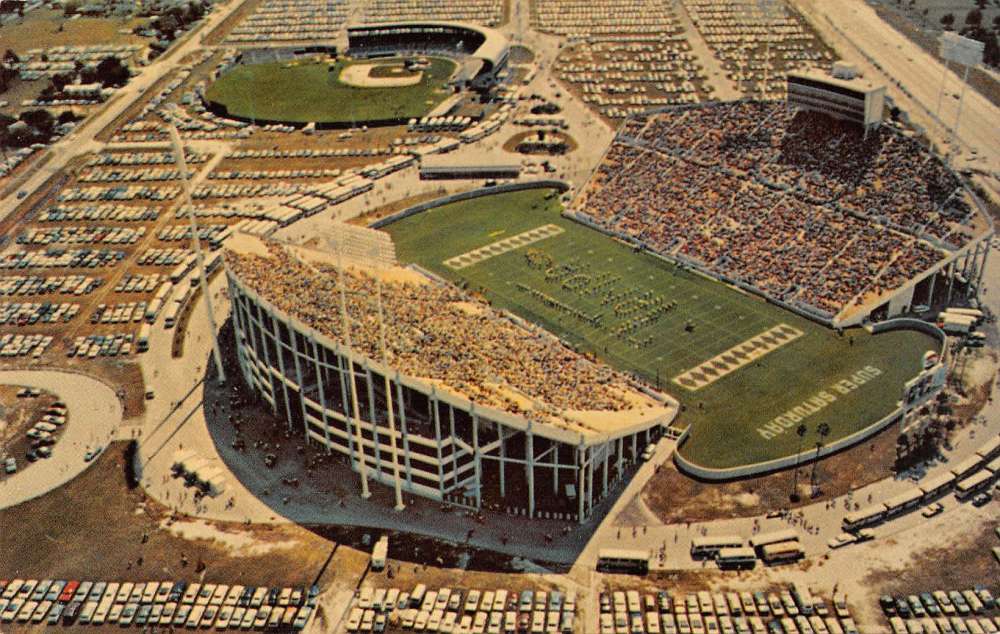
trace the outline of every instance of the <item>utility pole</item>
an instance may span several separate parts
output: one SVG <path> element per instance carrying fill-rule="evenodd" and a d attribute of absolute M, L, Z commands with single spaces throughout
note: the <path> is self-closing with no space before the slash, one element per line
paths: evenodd
<path fill-rule="evenodd" d="M 192 200 L 191 184 L 188 174 L 183 145 L 175 125 L 169 125 L 169 131 L 175 157 L 175 162 L 180 172 L 180 176 L 184 198 L 184 202 L 187 207 L 198 270 L 200 288 L 206 309 L 213 349 L 213 355 L 217 370 L 219 384 L 224 384 L 226 380 L 217 334 L 217 329 L 212 306 L 204 263 L 204 258 L 199 239 L 195 212 Z"/>

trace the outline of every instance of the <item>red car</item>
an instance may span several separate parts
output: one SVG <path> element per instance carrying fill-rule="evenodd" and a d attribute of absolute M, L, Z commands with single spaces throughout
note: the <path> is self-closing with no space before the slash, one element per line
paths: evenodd
<path fill-rule="evenodd" d="M 75 581 L 69 581 L 58 598 L 58 602 L 66 603 L 70 602 L 73 598 L 81 582 L 73 580 Z"/>

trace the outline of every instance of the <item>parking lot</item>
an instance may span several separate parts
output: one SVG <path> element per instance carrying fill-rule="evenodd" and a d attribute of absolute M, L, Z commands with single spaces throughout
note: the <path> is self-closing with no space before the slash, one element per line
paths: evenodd
<path fill-rule="evenodd" d="M 308 624 L 316 607 L 319 587 L 276 587 L 189 583 L 185 581 L 111 582 L 99 581 L 13 579 L 0 581 L 0 623 L 17 625 L 44 624 L 52 627 L 82 625 L 100 626 L 108 624 L 141 628 L 161 627 L 211 630 L 302 630 Z"/>

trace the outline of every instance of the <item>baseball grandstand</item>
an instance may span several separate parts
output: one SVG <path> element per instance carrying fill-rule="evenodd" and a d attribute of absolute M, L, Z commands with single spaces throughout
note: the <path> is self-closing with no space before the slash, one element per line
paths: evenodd
<path fill-rule="evenodd" d="M 462 22 L 396 22 L 358 25 L 347 28 L 348 47 L 345 56 L 337 55 L 335 47 L 315 47 L 251 50 L 243 52 L 205 91 L 206 106 L 216 115 L 253 123 L 304 125 L 332 128 L 360 125 L 398 125 L 434 112 L 437 107 L 447 107 L 461 90 L 489 90 L 507 63 L 510 49 L 506 38 L 492 29 Z"/>

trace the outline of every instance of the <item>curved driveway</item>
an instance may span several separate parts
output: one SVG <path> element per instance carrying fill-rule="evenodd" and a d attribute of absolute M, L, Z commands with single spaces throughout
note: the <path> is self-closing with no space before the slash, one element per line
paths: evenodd
<path fill-rule="evenodd" d="M 114 390 L 98 380 L 79 374 L 48 370 L 24 370 L 20 371 L 0 371 L 0 383 L 32 386 L 51 392 L 67 405 L 68 413 L 67 422 L 59 440 L 53 447 L 52 457 L 29 464 L 23 455 L 15 456 L 19 465 L 17 473 L 10 475 L 0 475 L 0 510 L 34 498 L 65 484 L 87 468 L 91 464 L 83 460 L 88 447 L 107 446 L 122 419 L 122 406 Z"/>

